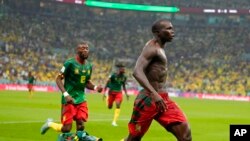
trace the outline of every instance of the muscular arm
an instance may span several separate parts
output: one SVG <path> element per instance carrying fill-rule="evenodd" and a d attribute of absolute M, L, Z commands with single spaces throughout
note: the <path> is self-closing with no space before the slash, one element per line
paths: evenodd
<path fill-rule="evenodd" d="M 104 93 L 107 89 L 108 85 L 110 82 L 110 80 L 111 82 L 110 77 L 106 83 L 106 84 L 104 88 Z"/>
<path fill-rule="evenodd" d="M 138 59 L 137 60 L 136 65 L 133 72 L 133 75 L 140 85 L 146 90 L 150 92 L 150 94 L 157 94 L 156 90 L 153 87 L 149 82 L 148 78 L 146 77 L 145 70 L 152 59 L 156 54 L 156 51 L 153 46 L 149 46 L 147 45 L 143 50 Z"/>
<path fill-rule="evenodd" d="M 128 101 L 129 99 L 129 95 L 127 93 L 126 85 L 126 81 L 125 81 L 122 86 L 123 86 L 123 89 L 127 98 Z"/>
<path fill-rule="evenodd" d="M 89 79 L 86 84 L 86 88 L 90 89 L 91 90 L 97 90 L 99 93 L 102 92 L 103 89 L 102 86 L 99 85 L 99 86 L 94 85 Z M 95 89 L 95 87 L 96 87 L 96 88 Z"/>
<path fill-rule="evenodd" d="M 126 95 L 127 95 L 126 82 L 123 84 L 123 89 Z"/>
<path fill-rule="evenodd" d="M 61 91 L 63 93 L 66 91 L 63 84 L 62 80 L 64 79 L 64 76 L 61 72 L 56 78 L 56 83 L 58 87 Z"/>
<path fill-rule="evenodd" d="M 86 88 L 91 89 L 89 90 L 94 90 L 95 85 L 89 80 L 88 82 L 87 80 Z"/>
<path fill-rule="evenodd" d="M 148 82 L 153 80 L 148 80 L 149 77 L 146 76 L 145 72 L 148 66 L 154 57 L 156 57 L 158 51 L 157 50 L 157 46 L 152 46 L 146 45 L 143 50 L 136 63 L 136 65 L 134 69 L 133 75 L 135 78 L 145 90 L 149 92 L 150 97 L 155 101 L 157 110 L 161 112 L 162 112 L 166 111 L 167 107 L 167 106 L 163 100 L 159 95 L 157 91 L 155 89 L 150 83 L 151 82 Z M 152 42 L 151 44 L 153 44 Z"/>
<path fill-rule="evenodd" d="M 62 81 L 64 78 L 63 72 L 62 74 L 61 72 L 56 78 L 56 83 L 59 88 L 63 94 L 64 94 L 65 91 L 68 95 L 65 95 L 64 96 L 68 104 L 69 103 L 73 103 L 74 99 L 67 93 L 64 87 L 64 85 Z"/>

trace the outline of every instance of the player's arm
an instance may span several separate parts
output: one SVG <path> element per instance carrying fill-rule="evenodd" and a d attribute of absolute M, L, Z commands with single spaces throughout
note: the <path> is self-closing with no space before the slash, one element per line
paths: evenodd
<path fill-rule="evenodd" d="M 63 72 L 62 74 L 61 72 L 57 75 L 56 79 L 56 83 L 58 87 L 62 93 L 66 92 L 65 87 L 64 89 L 64 85 L 62 81 L 64 78 Z"/>
<path fill-rule="evenodd" d="M 163 100 L 159 95 L 157 92 L 149 82 L 149 81 L 146 76 L 145 71 L 145 70 L 151 61 L 153 57 L 154 57 L 157 55 L 157 51 L 155 46 L 146 45 L 143 50 L 139 57 L 138 58 L 134 69 L 133 74 L 134 77 L 143 88 L 147 91 L 148 91 L 151 96 L 155 102 L 158 110 L 163 111 L 167 110 L 166 109 L 166 106 Z"/>
<path fill-rule="evenodd" d="M 63 72 L 61 72 L 57 75 L 56 79 L 56 83 L 58 87 L 62 93 L 68 104 L 69 103 L 73 103 L 74 100 L 65 89 L 64 86 L 63 82 L 64 76 Z"/>
<path fill-rule="evenodd" d="M 111 80 L 110 76 L 106 83 L 104 89 L 104 93 L 105 93 L 108 87 L 108 85 L 111 81 Z"/>
<path fill-rule="evenodd" d="M 106 94 L 106 93 L 108 86 L 108 85 L 111 81 L 111 80 L 110 76 L 106 83 L 104 88 L 103 95 L 103 99 L 104 101 L 107 95 Z"/>
<path fill-rule="evenodd" d="M 143 49 L 143 50 L 137 60 L 135 67 L 133 71 L 133 75 L 134 77 L 138 82 L 144 89 L 152 94 L 157 94 L 156 90 L 153 87 L 149 82 L 148 78 L 146 77 L 145 70 L 151 61 L 154 56 L 156 55 L 156 51 L 153 46 L 146 45 Z"/>
<path fill-rule="evenodd" d="M 96 90 L 94 91 L 102 92 L 103 88 L 99 85 L 97 86 L 93 84 L 89 79 L 86 84 L 86 88 L 87 88 L 91 90 Z"/>
<path fill-rule="evenodd" d="M 129 95 L 127 93 L 126 84 L 126 80 L 125 80 L 122 86 L 123 86 L 123 89 L 127 98 L 128 101 L 129 99 Z"/>
<path fill-rule="evenodd" d="M 36 76 L 32 76 L 34 77 L 34 84 L 35 84 L 37 80 L 36 81 Z"/>

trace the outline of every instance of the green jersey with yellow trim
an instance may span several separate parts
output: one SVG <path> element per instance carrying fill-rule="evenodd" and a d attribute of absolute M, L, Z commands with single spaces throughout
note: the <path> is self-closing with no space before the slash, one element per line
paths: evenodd
<path fill-rule="evenodd" d="M 36 77 L 32 76 L 28 78 L 28 84 L 34 84 L 35 80 L 35 78 Z"/>
<path fill-rule="evenodd" d="M 86 64 L 80 64 L 75 58 L 71 58 L 71 59 L 66 60 L 61 70 L 61 71 L 64 75 L 64 79 L 65 79 L 64 83 L 64 87 L 65 89 L 74 100 L 74 104 L 78 104 L 83 102 L 86 101 L 85 90 L 86 84 L 88 80 L 90 80 L 92 72 L 92 66 L 93 66 L 90 62 L 86 60 L 85 63 Z M 62 104 L 65 104 L 66 102 L 65 98 L 62 95 Z"/>
<path fill-rule="evenodd" d="M 110 83 L 109 81 L 108 86 L 111 91 L 115 91 L 118 92 L 122 90 L 122 85 L 126 83 L 127 77 L 123 74 L 120 75 L 116 73 L 113 73 L 110 77 Z"/>

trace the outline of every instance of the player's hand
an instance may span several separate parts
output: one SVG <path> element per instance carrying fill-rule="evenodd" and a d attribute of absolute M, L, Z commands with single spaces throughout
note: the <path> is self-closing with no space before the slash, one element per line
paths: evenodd
<path fill-rule="evenodd" d="M 153 97 L 154 100 L 156 105 L 156 110 L 159 112 L 163 112 L 167 111 L 167 106 L 163 99 L 161 98 L 159 94 L 154 94 Z"/>
<path fill-rule="evenodd" d="M 97 91 L 97 92 L 101 93 L 103 89 L 101 85 L 98 85 L 96 89 Z"/>
<path fill-rule="evenodd" d="M 66 102 L 69 103 L 73 103 L 74 101 L 74 99 L 69 95 L 65 97 Z"/>

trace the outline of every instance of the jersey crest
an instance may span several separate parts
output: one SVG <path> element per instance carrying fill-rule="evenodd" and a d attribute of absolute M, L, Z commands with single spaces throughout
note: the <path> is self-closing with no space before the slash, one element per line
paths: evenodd
<path fill-rule="evenodd" d="M 74 71 L 75 74 L 79 74 L 79 70 L 76 68 Z"/>

